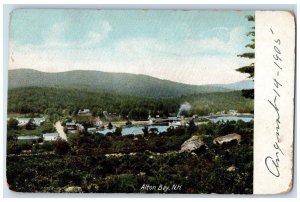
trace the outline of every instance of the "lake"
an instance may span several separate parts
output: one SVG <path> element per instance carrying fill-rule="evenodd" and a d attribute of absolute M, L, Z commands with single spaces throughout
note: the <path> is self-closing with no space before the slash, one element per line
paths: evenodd
<path fill-rule="evenodd" d="M 222 122 L 233 121 L 237 121 L 241 120 L 245 122 L 249 122 L 253 120 L 254 119 L 253 116 L 231 116 L 233 117 L 223 116 L 225 117 L 221 117 L 209 118 L 210 121 L 215 123 L 220 121 L 220 122 L 224 121 Z"/>
<path fill-rule="evenodd" d="M 253 116 L 233 116 L 231 117 L 225 116 L 223 117 L 209 118 L 210 121 L 215 123 L 219 121 L 221 122 L 232 121 L 236 121 L 241 120 L 245 122 L 249 122 L 253 120 Z M 144 126 L 134 126 L 130 127 L 126 127 L 122 128 L 122 135 L 129 135 L 131 134 L 136 135 L 143 134 L 143 130 Z M 148 126 L 148 130 L 150 130 L 152 128 L 157 128 L 159 133 L 164 132 L 166 132 L 168 128 L 172 127 L 176 128 L 178 126 L 169 126 L 155 125 L 151 125 L 153 126 Z M 105 135 L 110 132 L 112 133 L 115 132 L 115 128 L 111 129 L 107 129 L 107 128 L 100 131 L 97 131 L 96 133 Z"/>

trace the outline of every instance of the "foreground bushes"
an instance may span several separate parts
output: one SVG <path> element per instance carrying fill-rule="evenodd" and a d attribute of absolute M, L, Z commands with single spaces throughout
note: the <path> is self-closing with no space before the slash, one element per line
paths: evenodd
<path fill-rule="evenodd" d="M 168 193 L 228 193 L 251 194 L 253 189 L 253 123 L 233 122 L 226 123 L 214 123 L 201 126 L 196 133 L 203 136 L 203 140 L 207 146 L 205 150 L 195 153 L 179 152 L 181 144 L 190 136 L 185 128 L 180 128 L 176 130 L 171 130 L 164 134 L 158 135 L 147 135 L 135 137 L 131 136 L 122 137 L 116 136 L 96 136 L 84 134 L 73 135 L 67 146 L 64 142 L 42 146 L 37 146 L 37 152 L 33 155 L 8 155 L 7 160 L 7 179 L 10 189 L 22 192 L 66 192 L 66 190 L 76 190 L 80 192 L 121 193 L 141 192 L 150 193 L 163 193 L 163 190 L 144 190 L 140 188 L 145 184 L 158 187 L 160 185 L 169 186 L 180 185 L 182 189 L 165 191 Z M 240 133 L 242 140 L 239 144 L 235 142 L 219 145 L 212 144 L 212 140 L 217 136 L 234 132 Z M 38 152 L 42 150 L 49 150 L 52 148 L 56 153 Z M 66 152 L 57 152 L 57 145 Z M 227 169 L 234 166 L 233 170 Z M 69 150 L 64 150 L 66 146 Z"/>

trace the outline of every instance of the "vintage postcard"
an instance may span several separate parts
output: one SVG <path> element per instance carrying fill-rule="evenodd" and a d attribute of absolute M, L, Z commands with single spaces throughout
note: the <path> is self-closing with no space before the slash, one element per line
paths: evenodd
<path fill-rule="evenodd" d="M 11 13 L 9 32 L 9 59 L 8 74 L 6 178 L 8 189 L 12 192 L 57 193 L 114 193 L 217 194 L 280 194 L 290 192 L 293 186 L 294 86 L 295 64 L 295 25 L 293 13 L 286 11 L 138 10 L 54 9 L 16 9 Z"/>

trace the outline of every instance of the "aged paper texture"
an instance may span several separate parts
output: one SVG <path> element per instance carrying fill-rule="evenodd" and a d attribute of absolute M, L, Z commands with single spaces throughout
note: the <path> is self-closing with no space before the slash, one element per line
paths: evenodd
<path fill-rule="evenodd" d="M 256 54 L 255 83 L 255 105 L 254 138 L 254 194 L 275 194 L 288 192 L 292 189 L 293 169 L 293 137 L 294 115 L 294 83 L 295 61 L 295 28 L 294 17 L 292 13 L 284 11 L 256 11 Z"/>

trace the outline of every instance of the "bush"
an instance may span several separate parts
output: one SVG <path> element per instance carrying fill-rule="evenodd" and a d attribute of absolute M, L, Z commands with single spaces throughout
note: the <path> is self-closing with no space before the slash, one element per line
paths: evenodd
<path fill-rule="evenodd" d="M 55 152 L 60 155 L 63 155 L 69 152 L 70 150 L 70 146 L 67 141 L 61 139 L 57 139 L 59 140 L 56 140 L 55 145 Z"/>
<path fill-rule="evenodd" d="M 18 129 L 18 122 L 19 124 L 18 120 L 11 118 L 10 118 L 7 123 L 7 129 L 10 130 L 16 129 L 14 130 Z"/>

